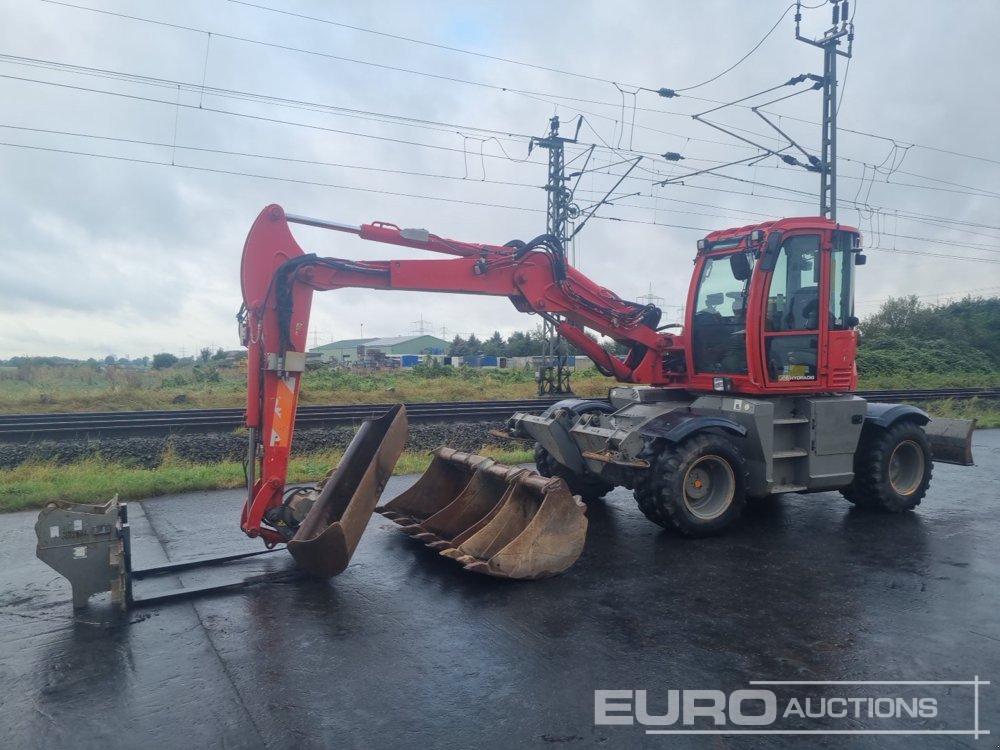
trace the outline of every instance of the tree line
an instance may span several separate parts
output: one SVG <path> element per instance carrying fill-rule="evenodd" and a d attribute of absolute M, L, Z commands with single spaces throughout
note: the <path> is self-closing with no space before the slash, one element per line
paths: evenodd
<path fill-rule="evenodd" d="M 519 357 L 542 355 L 543 339 L 542 330 L 540 326 L 534 331 L 516 331 L 506 338 L 497 330 L 490 337 L 481 340 L 473 333 L 466 339 L 457 334 L 450 344 L 447 354 L 451 356 L 463 356 L 480 354 L 504 357 Z M 625 354 L 626 348 L 610 339 L 605 339 L 599 343 L 608 351 L 616 355 Z M 568 342 L 562 342 L 566 347 L 566 353 L 570 355 L 583 354 Z M 587 333 L 591 338 L 598 342 L 597 337 Z"/>
<path fill-rule="evenodd" d="M 1000 371 L 1000 297 L 969 297 L 946 304 L 924 304 L 917 296 L 889 297 L 877 312 L 864 319 L 859 326 L 861 336 L 858 357 L 859 374 L 867 376 L 893 375 L 911 373 L 980 373 Z M 497 331 L 482 341 L 473 333 L 467 338 L 455 335 L 447 353 L 453 356 L 483 354 L 510 357 L 539 355 L 542 350 L 542 331 L 540 326 L 534 331 L 518 331 L 505 338 Z M 601 346 L 617 355 L 624 355 L 626 347 L 604 338 Z M 580 354 L 573 346 L 567 344 L 569 354 Z"/>
<path fill-rule="evenodd" d="M 860 375 L 871 376 L 916 373 L 984 373 L 1000 371 L 1000 298 L 967 297 L 959 301 L 943 304 L 923 304 L 916 295 L 887 299 L 876 313 L 862 321 L 859 327 L 862 334 L 858 354 L 858 367 Z"/>

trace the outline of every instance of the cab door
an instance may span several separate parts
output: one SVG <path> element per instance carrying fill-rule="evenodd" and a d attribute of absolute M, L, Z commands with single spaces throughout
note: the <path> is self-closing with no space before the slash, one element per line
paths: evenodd
<path fill-rule="evenodd" d="M 774 260 L 769 278 L 765 278 L 761 324 L 761 343 L 762 369 L 768 389 L 823 390 L 820 384 L 821 374 L 825 368 L 825 348 L 827 321 L 827 253 L 823 252 L 826 232 L 804 232 L 785 236 Z"/>

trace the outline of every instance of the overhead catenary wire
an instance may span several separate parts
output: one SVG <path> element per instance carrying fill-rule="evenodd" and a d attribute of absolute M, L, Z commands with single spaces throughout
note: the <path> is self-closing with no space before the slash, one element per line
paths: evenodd
<path fill-rule="evenodd" d="M 669 91 L 677 93 L 694 90 L 709 84 L 721 78 L 736 68 L 753 55 L 764 43 L 778 27 L 787 15 L 789 11 L 795 7 L 795 3 L 792 3 L 783 11 L 775 23 L 753 47 L 743 56 L 733 64 L 718 74 L 700 83 L 684 87 L 667 89 Z M 816 9 L 822 7 L 822 2 L 814 6 L 802 6 L 811 9 Z"/>
<path fill-rule="evenodd" d="M 812 195 L 803 191 L 794 191 L 779 185 L 768 185 L 751 180 L 739 180 L 742 182 L 755 186 L 760 185 L 760 186 L 779 191 L 786 192 L 791 195 L 797 193 L 805 195 Z M 765 198 L 773 200 L 791 200 L 786 197 L 779 198 L 776 196 L 754 195 L 750 195 L 733 191 L 734 194 L 757 198 Z M 224 110 L 220 110 L 218 111 L 224 114 L 242 114 L 240 113 L 235 113 Z M 431 144 L 419 144 L 414 142 L 413 145 L 419 145 L 432 147 L 436 147 Z M 309 127 L 301 123 L 288 123 L 305 127 Z M 912 237 L 916 240 L 924 240 L 928 238 Z M 871 207 L 876 210 L 886 210 L 883 208 Z M 728 176 L 723 176 L 719 176 L 728 179 L 733 179 Z M 458 152 L 463 150 L 460 149 L 450 149 Z M 164 102 L 172 105 L 176 102 Z M 869 208 L 866 203 L 865 208 Z M 610 103 L 601 103 L 605 105 Z M 619 150 L 611 149 L 617 152 Z M 898 183 L 889 183 L 893 185 Z M 73 6 L 77 8 L 81 6 Z M 499 159 L 503 157 L 495 157 Z M 628 178 L 632 180 L 636 178 Z M 365 134 L 358 134 L 363 136 Z"/>
<path fill-rule="evenodd" d="M 19 144 L 0 141 L 0 146 L 120 161 L 256 179 L 260 179 L 359 192 L 466 205 L 504 209 L 544 214 L 544 210 L 514 205 L 428 195 L 346 185 L 275 175 L 269 175 L 197 165 L 161 162 L 133 157 L 85 152 L 77 150 Z M 649 221 L 620 217 L 595 215 L 593 219 L 643 225 L 656 226 L 707 233 L 711 228 L 655 221 Z M 1000 259 L 983 258 L 906 249 L 872 248 L 884 251 L 946 259 L 972 261 L 986 263 L 1000 263 Z"/>
<path fill-rule="evenodd" d="M 604 101 L 552 93 L 531 91 L 520 88 L 464 79 L 351 58 L 346 58 L 328 53 L 272 42 L 231 35 L 215 30 L 200 29 L 195 27 L 66 2 L 62 0 L 42 0 L 47 3 L 83 11 L 103 14 L 144 23 L 159 25 L 200 34 L 212 34 L 220 38 L 226 38 L 250 44 L 257 44 L 300 53 L 341 60 L 393 70 L 492 89 L 499 91 L 541 99 L 550 104 L 557 100 L 598 105 L 618 110 L 622 102 Z M 1000 164 L 1000 160 L 996 160 L 922 144 L 912 143 L 913 147 Z M 637 107 L 637 111 L 689 119 L 690 115 L 657 108 Z M 900 140 L 886 136 L 838 126 L 838 130 L 891 142 Z M 717 104 L 726 104 L 717 100 L 688 96 L 691 100 Z M 817 122 L 785 115 L 787 119 L 817 126 Z M 615 118 L 590 112 L 589 115 L 611 120 Z M 640 129 L 662 132 L 648 126 L 636 125 Z M 611 85 L 617 83 L 611 79 L 597 79 Z M 646 87 L 623 83 L 619 80 L 617 84 L 640 88 Z M 737 144 L 725 144 L 735 148 Z"/>
<path fill-rule="evenodd" d="M 290 107 L 333 111 L 350 117 L 417 126 L 450 133 L 464 130 L 493 134 L 503 156 L 485 154 L 485 158 L 503 158 L 514 161 L 501 142 L 501 136 L 512 143 L 520 143 L 531 138 L 526 134 L 519 134 L 472 125 L 448 123 L 402 115 L 344 108 L 315 103 L 217 88 L 209 88 L 208 92 L 217 96 L 258 101 Z M 121 97 L 165 104 L 174 107 L 182 107 L 302 127 L 309 127 L 360 137 L 379 137 L 384 140 L 391 141 L 388 137 L 295 122 L 273 118 L 269 118 L 204 106 L 200 101 L 197 106 L 172 100 L 160 99 L 89 87 L 85 87 L 45 80 L 0 74 L 0 78 L 6 78 Z M 178 85 L 192 91 L 197 91 L 202 87 L 196 84 L 173 81 L 113 71 L 89 68 L 54 62 L 0 55 L 0 59 L 11 59 L 21 63 L 36 64 L 98 75 L 99 77 L 124 78 L 174 90 Z M 911 188 L 992 197 L 1000 197 L 998 193 L 992 193 L 908 171 L 894 170 L 898 173 L 960 187 L 967 187 L 969 192 L 948 188 L 939 188 L 896 181 L 890 184 Z M 594 146 L 607 148 L 617 154 L 659 155 L 652 152 L 612 147 L 591 125 L 590 127 L 603 145 L 589 144 Z M 449 151 L 466 153 L 465 149 L 420 143 L 397 138 L 395 142 Z M 843 161 L 867 164 L 875 169 L 876 165 L 843 157 Z M 841 175 L 846 179 L 864 179 L 848 175 Z M 787 190 L 781 186 L 769 186 L 773 189 Z M 715 164 L 724 165 L 728 163 L 719 161 Z M 640 167 L 644 172 L 649 169 Z"/>

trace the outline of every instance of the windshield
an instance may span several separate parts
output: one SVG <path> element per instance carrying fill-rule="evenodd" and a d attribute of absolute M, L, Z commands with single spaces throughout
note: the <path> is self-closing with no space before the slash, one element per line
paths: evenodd
<path fill-rule="evenodd" d="M 745 374 L 747 370 L 745 336 L 746 305 L 750 273 L 745 280 L 738 278 L 733 269 L 732 257 L 744 251 L 737 253 L 707 257 L 704 261 L 696 295 L 695 312 L 692 327 L 695 371 L 716 373 Z M 752 257 L 748 255 L 747 259 L 752 266 Z"/>

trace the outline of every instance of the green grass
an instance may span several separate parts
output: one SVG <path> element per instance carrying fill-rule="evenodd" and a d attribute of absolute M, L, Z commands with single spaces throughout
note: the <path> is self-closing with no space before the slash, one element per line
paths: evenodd
<path fill-rule="evenodd" d="M 100 372 L 89 366 L 37 366 L 31 365 L 0 371 L 0 413 L 154 410 L 188 408 L 239 408 L 246 404 L 246 375 L 237 369 L 195 368 L 191 367 L 145 372 L 114 367 Z M 305 373 L 300 398 L 302 404 L 333 404 L 512 399 L 532 398 L 538 394 L 533 372 L 526 370 L 482 370 L 460 367 L 442 367 L 419 371 L 385 371 L 370 373 L 319 370 Z M 604 397 L 614 381 L 592 370 L 575 373 L 573 380 L 574 390 L 583 397 Z"/>
<path fill-rule="evenodd" d="M 974 398 L 965 400 L 951 399 L 918 403 L 916 405 L 924 410 L 933 417 L 960 419 L 977 419 L 977 428 L 1000 428 L 1000 404 L 996 401 Z"/>
<path fill-rule="evenodd" d="M 179 367 L 158 371 L 137 371 L 114 367 L 101 371 L 87 365 L 69 366 L 28 365 L 0 370 L 0 413 L 151 410 L 155 409 L 243 407 L 246 399 L 246 375 L 237 369 Z M 320 370 L 305 373 L 300 399 L 302 404 L 371 403 L 508 399 L 526 399 L 538 394 L 532 370 L 478 370 L 458 366 L 368 373 Z M 861 378 L 858 388 L 876 390 L 913 388 L 980 387 L 1000 387 L 1000 372 L 992 373 L 908 373 L 900 375 Z M 573 374 L 572 385 L 577 395 L 585 398 L 604 397 L 616 381 L 589 369 Z"/>
<path fill-rule="evenodd" d="M 84 503 L 102 503 L 116 494 L 123 500 L 134 500 L 166 494 L 236 488 L 245 485 L 242 464 L 234 461 L 204 464 L 186 461 L 168 454 L 159 467 L 152 469 L 138 467 L 126 461 L 115 461 L 94 457 L 67 464 L 60 464 L 54 461 L 32 461 L 10 469 L 0 470 L 0 513 L 43 507 L 46 502 L 56 499 Z M 918 404 L 934 417 L 976 419 L 979 428 L 1000 428 L 1000 404 L 980 399 L 961 400 L 950 399 Z M 289 483 L 318 481 L 343 457 L 341 452 L 325 452 L 292 458 L 288 478 Z M 430 453 L 404 453 L 396 466 L 396 474 L 421 473 L 430 463 Z M 530 451 L 504 451 L 494 448 L 484 448 L 481 453 L 508 464 L 530 463 L 534 460 Z"/>
<path fill-rule="evenodd" d="M 68 464 L 58 464 L 51 461 L 26 463 L 12 469 L 0 470 L 0 511 L 6 512 L 38 508 L 53 500 L 87 503 L 104 503 L 116 494 L 123 500 L 134 500 L 166 494 L 243 487 L 245 482 L 241 463 L 235 462 L 198 464 L 168 456 L 156 469 L 139 468 L 123 462 L 91 458 Z M 342 452 L 327 452 L 292 458 L 288 478 L 289 483 L 318 481 L 341 460 Z M 404 453 L 396 467 L 396 474 L 423 472 L 431 462 L 430 453 Z M 486 448 L 481 453 L 508 464 L 527 463 L 534 461 L 529 451 L 506 451 Z"/>
<path fill-rule="evenodd" d="M 0 370 L 0 412 L 104 411 L 179 408 L 241 407 L 245 402 L 246 375 L 236 370 L 182 368 L 142 372 L 113 368 L 101 371 L 86 365 L 62 367 L 32 365 Z M 92 457 L 76 463 L 32 462 L 0 472 L 0 512 L 36 508 L 53 499 L 92 503 L 105 501 L 115 494 L 126 500 L 191 491 L 233 488 L 244 485 L 242 466 L 237 462 L 198 464 L 168 456 L 156 470 Z M 463 368 L 435 368 L 426 372 L 396 371 L 360 374 L 340 371 L 306 372 L 301 403 L 343 403 L 437 401 L 529 398 L 537 394 L 532 372 L 521 370 L 475 370 Z M 1000 387 L 1000 373 L 980 374 L 919 374 L 861 379 L 859 389 L 974 387 Z M 933 415 L 950 418 L 977 418 L 979 427 L 1000 427 L 1000 406 L 994 400 L 946 400 L 918 404 Z M 295 457 L 290 465 L 289 482 L 318 481 L 341 457 L 336 452 Z M 614 381 L 591 370 L 573 374 L 573 388 L 581 397 L 604 397 Z M 404 454 L 397 466 L 397 473 L 415 473 L 425 470 L 430 454 Z M 507 463 L 531 462 L 530 452 L 486 453 Z"/>
<path fill-rule="evenodd" d="M 1000 372 L 984 373 L 930 373 L 913 372 L 904 374 L 884 376 L 860 377 L 858 390 L 938 389 L 943 388 L 993 388 L 1000 387 Z"/>

